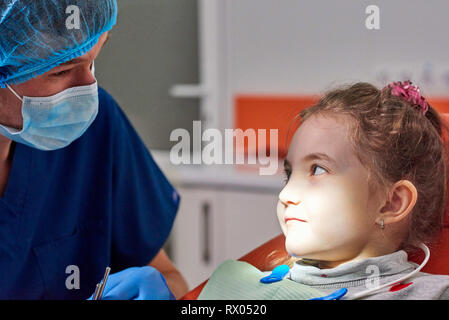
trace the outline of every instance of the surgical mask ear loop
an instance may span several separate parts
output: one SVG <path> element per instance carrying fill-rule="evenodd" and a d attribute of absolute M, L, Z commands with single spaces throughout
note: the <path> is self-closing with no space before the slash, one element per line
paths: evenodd
<path fill-rule="evenodd" d="M 10 86 L 6 83 L 7 88 L 22 102 L 23 102 L 23 100 Z"/>
<path fill-rule="evenodd" d="M 95 61 L 93 61 L 92 64 L 91 69 L 91 73 L 94 78 L 95 78 Z"/>

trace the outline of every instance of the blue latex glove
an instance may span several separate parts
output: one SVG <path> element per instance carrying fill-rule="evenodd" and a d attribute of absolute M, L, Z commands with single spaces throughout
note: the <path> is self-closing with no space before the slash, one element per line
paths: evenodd
<path fill-rule="evenodd" d="M 102 300 L 174 300 L 175 298 L 173 294 L 168 287 L 164 278 L 160 272 L 154 268 L 149 266 L 145 266 L 143 267 L 131 267 L 114 274 L 110 274 L 107 280 L 103 293 Z M 93 300 L 93 293 L 92 295 L 88 300 Z"/>

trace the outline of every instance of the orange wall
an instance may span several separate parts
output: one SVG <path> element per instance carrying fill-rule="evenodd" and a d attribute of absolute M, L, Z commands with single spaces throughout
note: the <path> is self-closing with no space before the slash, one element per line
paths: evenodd
<path fill-rule="evenodd" d="M 289 96 L 285 95 L 236 95 L 234 102 L 235 112 L 235 128 L 239 128 L 244 131 L 247 129 L 267 129 L 267 133 L 271 129 L 279 129 L 278 138 L 279 158 L 285 157 L 288 148 L 287 133 L 290 126 L 289 140 L 300 122 L 294 120 L 295 116 L 303 109 L 313 105 L 318 100 L 318 96 L 308 95 Z M 429 103 L 437 110 L 443 113 L 449 113 L 449 97 L 447 98 L 440 98 L 428 99 Z M 269 150 L 269 138 L 267 135 L 267 150 Z M 248 150 L 245 142 L 245 153 Z"/>

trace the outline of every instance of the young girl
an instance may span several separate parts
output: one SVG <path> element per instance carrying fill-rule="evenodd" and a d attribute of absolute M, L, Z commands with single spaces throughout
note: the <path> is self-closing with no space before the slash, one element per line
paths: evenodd
<path fill-rule="evenodd" d="M 285 247 L 289 255 L 295 260 L 286 277 L 303 288 L 313 288 L 326 295 L 337 292 L 340 299 L 449 299 L 449 276 L 420 273 L 417 265 L 408 261 L 408 252 L 419 247 L 428 250 L 422 243 L 430 243 L 439 235 L 447 208 L 449 173 L 446 140 L 448 130 L 437 113 L 420 94 L 418 87 L 407 81 L 392 83 L 380 90 L 368 83 L 360 83 L 330 91 L 323 96 L 317 104 L 301 112 L 302 123 L 293 136 L 285 163 L 287 182 L 279 196 L 277 214 L 285 239 Z M 226 296 L 219 291 L 229 287 L 233 298 L 238 299 L 245 293 L 245 298 L 265 297 L 269 294 L 251 295 L 243 288 L 228 285 L 241 269 L 226 264 L 228 272 L 232 269 L 234 273 L 231 277 L 212 276 L 217 289 L 206 297 L 211 298 Z M 259 284 L 248 283 L 255 293 L 268 287 Z M 291 281 L 284 297 L 293 297 Z"/>
<path fill-rule="evenodd" d="M 287 183 L 280 194 L 277 208 L 278 218 L 285 237 L 285 248 L 292 257 L 307 259 L 294 262 L 289 274 L 291 280 L 329 292 L 342 288 L 348 288 L 347 298 L 357 293 L 396 280 L 416 269 L 418 265 L 408 262 L 406 252 L 424 242 L 431 242 L 439 234 L 447 210 L 448 156 L 444 138 L 447 134 L 447 129 L 438 114 L 419 93 L 419 89 L 408 81 L 392 83 L 380 91 L 369 83 L 361 83 L 327 92 L 316 105 L 301 112 L 302 123 L 293 137 L 285 164 Z M 449 277 L 419 273 L 402 283 L 362 297 L 368 299 L 449 299 Z"/>

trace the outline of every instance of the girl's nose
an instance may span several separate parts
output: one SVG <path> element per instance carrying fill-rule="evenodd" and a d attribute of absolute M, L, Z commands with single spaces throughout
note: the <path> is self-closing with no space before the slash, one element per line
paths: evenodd
<path fill-rule="evenodd" d="M 297 205 L 300 203 L 299 194 L 300 193 L 296 192 L 290 188 L 288 188 L 287 186 L 280 192 L 279 196 L 279 200 L 286 206 L 291 205 Z"/>

